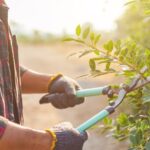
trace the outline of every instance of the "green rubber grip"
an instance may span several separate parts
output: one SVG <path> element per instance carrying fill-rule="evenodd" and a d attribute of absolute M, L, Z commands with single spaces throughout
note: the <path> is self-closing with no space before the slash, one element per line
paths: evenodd
<path fill-rule="evenodd" d="M 83 89 L 76 92 L 76 96 L 79 97 L 86 97 L 93 96 L 97 96 L 102 94 L 104 89 L 109 86 L 103 86 L 105 87 L 100 87 L 87 89 Z"/>
<path fill-rule="evenodd" d="M 85 122 L 78 127 L 76 129 L 81 133 L 85 131 L 93 126 L 97 123 L 102 120 L 110 114 L 107 110 L 106 111 L 105 109 L 101 111 L 90 119 Z"/>

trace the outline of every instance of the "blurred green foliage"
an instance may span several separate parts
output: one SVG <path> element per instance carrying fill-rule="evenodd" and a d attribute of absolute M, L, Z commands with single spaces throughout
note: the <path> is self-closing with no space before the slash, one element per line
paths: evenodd
<path fill-rule="evenodd" d="M 29 44 L 48 44 L 53 43 L 59 41 L 61 41 L 59 40 L 63 38 L 60 36 L 56 36 L 52 34 L 48 33 L 47 34 L 39 31 L 37 30 L 33 30 L 32 33 L 28 34 L 23 33 L 19 33 L 17 34 L 17 38 L 20 43 Z"/>
<path fill-rule="evenodd" d="M 13 33 L 15 33 L 17 36 L 17 40 L 18 38 L 19 43 L 28 44 L 47 44 L 54 43 L 59 41 L 63 41 L 61 40 L 66 36 L 67 36 L 66 34 L 62 35 L 64 34 L 60 35 L 55 35 L 51 33 L 46 33 L 42 31 L 37 30 L 27 31 L 19 24 L 15 22 L 12 21 L 10 22 Z"/>
<path fill-rule="evenodd" d="M 137 1 L 130 1 L 132 2 L 130 5 L 124 6 L 127 7 L 126 11 L 123 16 L 122 16 L 120 20 L 117 21 L 118 26 L 118 30 L 117 31 L 121 37 L 126 37 L 130 36 L 137 42 L 143 46 L 147 48 L 150 48 L 150 37 L 149 39 L 150 33 L 150 4 L 148 0 L 141 0 Z"/>

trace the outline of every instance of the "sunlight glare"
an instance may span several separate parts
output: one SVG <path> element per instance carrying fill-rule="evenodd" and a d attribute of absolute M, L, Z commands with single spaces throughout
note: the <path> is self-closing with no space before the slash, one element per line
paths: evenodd
<path fill-rule="evenodd" d="M 105 30 L 107 31 L 112 30 L 116 27 L 115 21 L 124 11 L 124 6 L 125 0 L 41 0 L 43 1 L 35 0 L 6 0 L 10 8 L 10 20 L 12 20 L 24 26 L 24 28 L 28 29 L 29 30 L 33 29 L 37 29 L 42 31 L 49 32 L 56 34 L 60 34 L 64 32 L 69 33 L 73 33 L 76 26 L 76 25 L 80 24 L 89 23 L 93 24 L 94 27 L 99 30 Z"/>

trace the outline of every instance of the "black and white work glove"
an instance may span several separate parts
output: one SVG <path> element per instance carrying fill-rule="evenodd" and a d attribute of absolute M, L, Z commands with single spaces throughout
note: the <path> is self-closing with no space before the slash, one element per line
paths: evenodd
<path fill-rule="evenodd" d="M 41 104 L 50 103 L 55 107 L 59 109 L 62 109 L 70 107 L 74 107 L 76 105 L 80 104 L 84 102 L 84 98 L 77 98 L 76 95 L 76 91 L 81 89 L 81 86 L 74 80 L 73 79 L 66 76 L 61 75 L 57 75 L 50 84 L 48 89 L 49 93 L 41 98 L 39 102 Z"/>
<path fill-rule="evenodd" d="M 85 142 L 88 138 L 88 136 L 87 132 L 80 133 L 74 128 L 73 127 L 71 123 L 67 122 L 63 123 L 53 126 L 55 127 L 50 128 L 50 129 L 56 136 L 57 142 L 55 144 L 55 150 L 82 150 L 83 148 L 83 146 Z"/>

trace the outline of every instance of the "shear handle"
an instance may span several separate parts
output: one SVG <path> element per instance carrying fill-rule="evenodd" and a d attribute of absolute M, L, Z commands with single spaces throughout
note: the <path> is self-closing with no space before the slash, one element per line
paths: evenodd
<path fill-rule="evenodd" d="M 87 89 L 78 90 L 76 93 L 76 96 L 79 97 L 85 97 L 96 96 L 104 94 L 105 95 L 106 94 L 108 90 L 110 90 L 111 87 L 107 85 L 107 86 L 100 87 Z"/>

